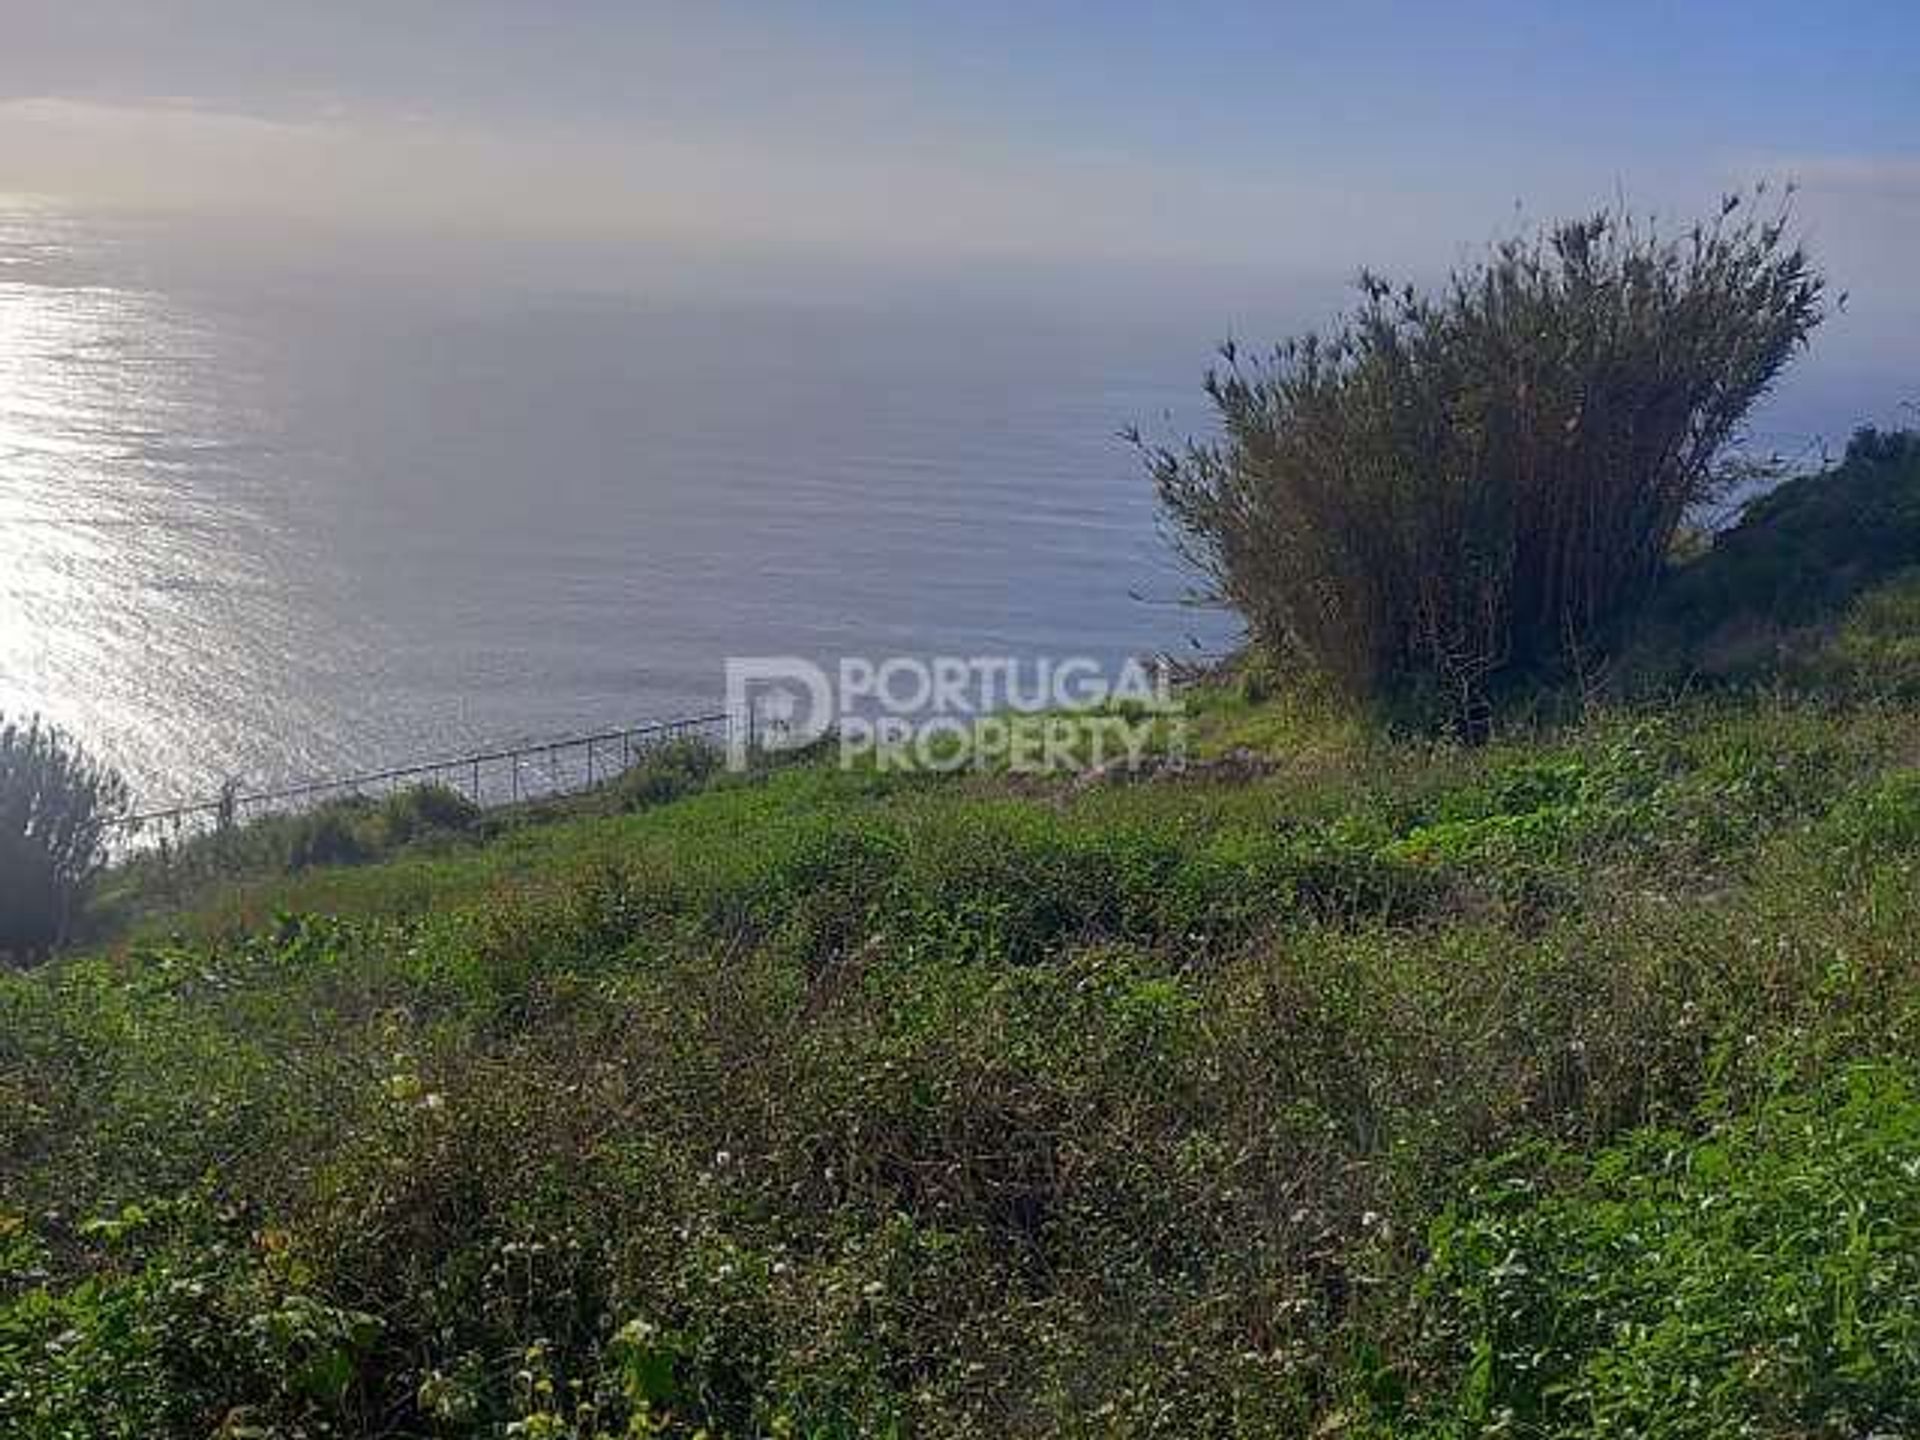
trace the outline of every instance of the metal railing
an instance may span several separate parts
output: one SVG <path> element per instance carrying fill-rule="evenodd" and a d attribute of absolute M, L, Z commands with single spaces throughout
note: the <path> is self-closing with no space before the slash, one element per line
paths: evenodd
<path fill-rule="evenodd" d="M 477 807 L 489 809 L 580 793 L 614 779 L 666 743 L 695 737 L 725 744 L 733 719 L 724 711 L 642 723 L 622 729 L 507 746 L 442 759 L 252 791 L 232 787 L 218 796 L 129 815 L 113 827 L 128 841 L 138 844 L 140 837 L 158 837 L 170 842 L 274 814 L 296 813 L 347 798 L 378 798 L 422 786 L 439 786 L 458 793 Z"/>

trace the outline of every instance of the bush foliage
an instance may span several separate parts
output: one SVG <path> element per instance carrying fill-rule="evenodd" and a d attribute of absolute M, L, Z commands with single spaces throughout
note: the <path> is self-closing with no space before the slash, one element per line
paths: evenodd
<path fill-rule="evenodd" d="M 0 716 L 0 956 L 22 960 L 41 955 L 64 937 L 76 908 L 106 860 L 106 838 L 111 826 L 127 812 L 127 788 L 119 776 L 60 731 L 35 717 L 23 723 Z"/>
<path fill-rule="evenodd" d="M 1173 532 L 1219 598 L 1239 611 L 1258 640 L 1321 671 L 1355 697 L 1406 706 L 1481 738 L 1492 694 L 1511 677 L 1574 664 L 1647 595 L 1661 574 L 1683 520 L 1715 490 L 1720 464 L 1748 411 L 1822 318 L 1823 280 L 1789 235 L 1786 211 L 1754 219 L 1736 197 L 1714 219 L 1675 239 L 1626 212 L 1607 211 L 1502 245 L 1431 298 L 1363 276 L 1361 308 L 1334 333 L 1286 342 L 1264 363 L 1229 348 L 1206 384 L 1225 430 L 1222 442 L 1146 451 Z"/>
<path fill-rule="evenodd" d="M 615 806 L 627 809 L 640 809 L 669 802 L 700 790 L 722 773 L 725 755 L 716 743 L 700 737 L 678 737 L 647 748 L 610 786 Z"/>
<path fill-rule="evenodd" d="M 1839 465 L 1783 483 L 1745 506 L 1736 523 L 1717 534 L 1706 552 L 1676 567 L 1624 645 L 1619 667 L 1624 689 L 1656 694 L 1679 683 L 1742 682 L 1785 675 L 1831 692 L 1920 695 L 1920 651 L 1915 645 L 1914 579 L 1920 575 L 1920 433 L 1863 429 L 1853 437 Z"/>
<path fill-rule="evenodd" d="M 1653 1128 L 1591 1158 L 1568 1154 L 1513 1157 L 1487 1169 L 1433 1226 L 1430 1276 L 1462 1379 L 1452 1405 L 1473 1426 L 1535 1434 L 1660 1436 L 1906 1434 L 1920 1422 L 1920 1186 L 1920 1108 L 1910 1067 L 1868 1063 L 1692 1133 Z"/>

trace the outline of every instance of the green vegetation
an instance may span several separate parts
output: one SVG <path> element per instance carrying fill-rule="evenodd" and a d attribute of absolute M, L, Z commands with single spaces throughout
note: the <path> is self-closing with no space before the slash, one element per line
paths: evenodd
<path fill-rule="evenodd" d="M 1366 277 L 1360 311 L 1330 338 L 1312 335 L 1279 347 L 1267 364 L 1244 360 L 1231 345 L 1206 386 L 1221 419 L 1222 442 L 1146 451 L 1169 521 L 1216 597 L 1232 606 L 1272 653 L 1289 656 L 1362 702 L 1451 725 L 1469 741 L 1486 736 L 1496 698 L 1542 676 L 1586 669 L 1591 652 L 1644 602 L 1662 576 L 1681 526 L 1727 479 L 1722 460 L 1746 413 L 1822 319 L 1824 281 L 1788 237 L 1786 215 L 1742 221 L 1740 197 L 1731 197 L 1715 220 L 1671 241 L 1644 220 L 1610 211 L 1501 246 L 1481 264 L 1456 272 L 1437 300 Z"/>
<path fill-rule="evenodd" d="M 1438 1334 L 1466 1356 L 1456 1400 L 1463 1418 L 1482 1426 L 1557 1428 L 1571 1414 L 1596 1433 L 1681 1435 L 1908 1433 L 1920 1419 L 1920 1229 L 1920 1107 L 1908 1065 L 1871 1062 L 1837 1068 L 1829 1080 L 1771 1096 L 1747 1113 L 1713 1120 L 1698 1134 L 1651 1127 L 1592 1157 L 1525 1152 L 1487 1170 L 1433 1228 L 1430 1292 L 1444 1304 Z"/>
<path fill-rule="evenodd" d="M 239 881 L 108 949 L 0 982 L 0 1408 L 9 1436 L 62 1436 L 1677 1435 L 1904 1433 L 1920 1420 L 1920 985 L 1920 769 L 1911 575 L 1892 556 L 1801 638 L 1788 671 L 1461 746 L 1372 730 L 1252 661 L 1191 695 L 1198 764 L 1186 776 L 1093 785 L 788 767 L 747 783 L 678 751 L 574 810 L 418 830 L 377 863 L 289 867 L 276 850 Z M 1772 575 L 1821 537 L 1830 494 L 1879 515 L 1920 482 L 1914 451 L 1860 448 L 1831 483 L 1784 493 L 1695 565 Z M 1719 602 L 1772 608 L 1763 582 Z"/>
<path fill-rule="evenodd" d="M 1784 670 L 1803 685 L 1829 692 L 1915 698 L 1914 646 L 1920 642 L 1920 597 L 1913 568 L 1920 553 L 1920 436 L 1865 430 L 1856 434 L 1837 468 L 1786 483 L 1754 503 L 1698 562 L 1677 570 L 1638 625 L 1621 663 L 1629 687 L 1654 695 L 1679 684 L 1751 682 Z"/>
<path fill-rule="evenodd" d="M 35 959 L 66 938 L 73 915 L 105 862 L 105 832 L 127 809 L 125 782 L 59 730 L 35 716 L 23 724 L 0 715 L 0 961 Z"/>
<path fill-rule="evenodd" d="M 187 910 L 218 904 L 239 878 L 298 873 L 318 868 L 365 865 L 401 856 L 450 855 L 496 841 L 514 830 L 568 816 L 623 813 L 667 802 L 723 781 L 723 755 L 716 745 L 697 736 L 663 741 L 638 756 L 613 783 L 586 794 L 538 800 L 488 813 L 451 787 L 434 784 L 413 785 L 379 798 L 351 793 L 304 811 L 266 815 L 241 824 L 229 800 L 210 830 L 175 843 L 163 832 L 118 867 L 100 887 L 88 917 L 92 935 L 118 934 Z"/>

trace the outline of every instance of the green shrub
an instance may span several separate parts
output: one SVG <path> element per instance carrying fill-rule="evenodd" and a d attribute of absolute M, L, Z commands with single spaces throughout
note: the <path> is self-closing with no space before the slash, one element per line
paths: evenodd
<path fill-rule="evenodd" d="M 1874 785 L 1847 797 L 1831 811 L 1820 827 L 1821 838 L 1835 859 L 1843 863 L 1908 856 L 1920 851 L 1920 771 L 1908 770 L 1890 774 Z"/>
<path fill-rule="evenodd" d="M 22 960 L 41 955 L 64 938 L 79 902 L 106 862 L 106 834 L 127 813 L 128 795 L 123 780 L 59 730 L 35 717 L 23 724 L 0 717 L 0 955 Z"/>
<path fill-rule="evenodd" d="M 1162 503 L 1189 559 L 1268 647 L 1303 660 L 1355 696 L 1452 723 L 1471 739 L 1486 733 L 1491 694 L 1511 678 L 1586 660 L 1585 652 L 1653 589 L 1688 513 L 1715 491 L 1720 459 L 1747 412 L 1821 318 L 1822 279 L 1787 237 L 1785 217 L 1739 221 L 1731 198 L 1716 219 L 1673 241 L 1632 216 L 1607 212 L 1556 227 L 1541 239 L 1509 241 L 1431 300 L 1366 277 L 1361 308 L 1336 334 L 1287 342 L 1263 365 L 1229 348 L 1206 384 L 1226 433 L 1222 443 L 1146 451 Z"/>
<path fill-rule="evenodd" d="M 1841 695 L 1910 701 L 1920 698 L 1920 572 L 1908 572 L 1862 595 L 1846 614 L 1835 636 L 1790 673 L 1797 681 Z M 1920 558 L 1920 543 L 1916 543 L 1914 554 Z"/>
<path fill-rule="evenodd" d="M 1669 605 L 1697 620 L 1712 620 L 1729 610 L 1766 613 L 1787 624 L 1832 617 L 1863 591 L 1901 570 L 1920 564 L 1920 434 L 1866 429 L 1855 433 L 1839 466 L 1783 484 L 1750 504 L 1735 527 L 1718 538 L 1701 571 L 1678 578 Z"/>
<path fill-rule="evenodd" d="M 668 740 L 645 751 L 613 784 L 613 793 L 621 809 L 636 810 L 671 802 L 704 788 L 721 769 L 724 757 L 720 748 L 710 741 L 695 736 Z"/>
<path fill-rule="evenodd" d="M 1771 678 L 1844 694 L 1904 696 L 1920 691 L 1920 655 L 1915 649 L 1916 574 L 1920 574 L 1920 435 L 1864 430 L 1855 435 L 1841 464 L 1780 486 L 1746 506 L 1737 523 L 1718 534 L 1704 553 L 1676 567 L 1639 623 L 1621 661 L 1629 690 L 1660 692 L 1683 680 L 1746 681 Z"/>
<path fill-rule="evenodd" d="M 286 824 L 286 867 L 293 872 L 320 866 L 360 863 L 372 857 L 377 849 L 374 832 L 377 813 L 374 802 L 359 797 L 329 803 L 309 813 L 291 818 Z"/>
<path fill-rule="evenodd" d="M 480 806 L 446 785 L 422 784 L 399 791 L 388 798 L 381 808 L 380 818 L 385 840 L 390 845 L 401 845 L 436 832 L 454 832 L 466 830 L 481 817 Z"/>
<path fill-rule="evenodd" d="M 1920 1101 L 1901 1067 L 1869 1065 L 1853 1069 L 1814 1089 L 1784 1094 L 1753 1115 L 1724 1121 L 1699 1137 L 1649 1130 L 1591 1158 L 1518 1156 L 1491 1168 L 1433 1228 L 1430 1279 L 1441 1331 L 1460 1347 L 1462 1380 L 1449 1408 L 1473 1430 L 1568 1436 L 1908 1433 L 1920 1420 L 1920 1138 Z"/>
<path fill-rule="evenodd" d="M 8 1420 L 7 1434 L 26 1440 L 61 1440 L 67 1436 L 308 1435 L 364 1432 L 369 1423 L 359 1374 L 380 1327 L 374 1316 L 324 1302 L 299 1288 L 300 1269 L 288 1263 L 276 1236 L 256 1247 L 201 1193 L 84 1220 L 78 1232 L 93 1273 L 65 1289 L 45 1286 L 45 1248 L 19 1217 L 0 1215 L 0 1280 L 11 1298 L 0 1310 L 0 1411 Z"/>

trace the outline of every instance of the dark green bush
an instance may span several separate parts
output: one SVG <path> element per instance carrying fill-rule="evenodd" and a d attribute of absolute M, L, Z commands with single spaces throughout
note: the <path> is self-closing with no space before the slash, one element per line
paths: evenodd
<path fill-rule="evenodd" d="M 1836 633 L 1812 654 L 1786 670 L 1791 679 L 1836 695 L 1910 702 L 1920 697 L 1920 570 L 1916 570 L 1863 595 L 1848 611 Z"/>
<path fill-rule="evenodd" d="M 40 955 L 65 937 L 77 905 L 105 863 L 108 830 L 127 812 L 128 792 L 122 779 L 59 730 L 35 717 L 23 724 L 0 717 L 0 955 L 22 960 Z"/>
<path fill-rule="evenodd" d="M 670 802 L 703 789 L 720 770 L 724 759 L 722 750 L 712 742 L 695 736 L 668 740 L 645 751 L 614 783 L 613 790 L 621 809 L 636 810 Z"/>
<path fill-rule="evenodd" d="M 395 792 L 382 801 L 356 795 L 329 802 L 308 812 L 259 822 L 262 837 L 277 838 L 284 853 L 284 867 L 292 872 L 318 866 L 362 863 L 431 835 L 467 831 L 482 815 L 478 806 L 447 786 L 423 784 Z"/>
<path fill-rule="evenodd" d="M 465 830 L 476 822 L 481 814 L 480 806 L 446 785 L 422 784 L 396 792 L 382 806 L 380 819 L 387 844 L 400 845 L 435 832 Z"/>
<path fill-rule="evenodd" d="M 292 818 L 286 826 L 286 868 L 296 871 L 318 866 L 358 863 L 372 857 L 378 851 L 374 835 L 376 812 L 373 801 L 356 798 L 328 804 L 309 813 Z"/>
<path fill-rule="evenodd" d="M 1788 236 L 1785 216 L 1743 221 L 1732 198 L 1716 219 L 1672 240 L 1635 216 L 1610 211 L 1502 245 L 1431 299 L 1364 277 L 1362 307 L 1335 333 L 1287 342 L 1263 365 L 1229 347 L 1206 385 L 1226 432 L 1221 442 L 1145 452 L 1166 512 L 1187 555 L 1260 641 L 1328 676 L 1353 696 L 1451 723 L 1473 739 L 1486 733 L 1492 695 L 1512 678 L 1589 661 L 1589 649 L 1650 593 L 1690 512 L 1716 490 L 1720 461 L 1746 414 L 1822 317 L 1823 280 Z"/>
<path fill-rule="evenodd" d="M 1854 437 L 1841 464 L 1788 482 L 1751 502 L 1702 554 L 1675 569 L 1638 626 L 1621 666 L 1629 688 L 1656 692 L 1684 679 L 1735 681 L 1777 678 L 1844 693 L 1911 694 L 1920 684 L 1920 660 L 1913 648 L 1913 586 L 1891 583 L 1920 566 L 1920 435 L 1862 430 Z"/>

